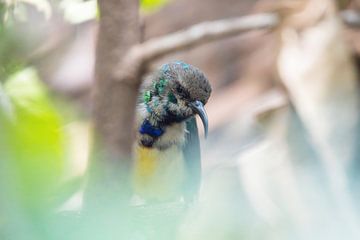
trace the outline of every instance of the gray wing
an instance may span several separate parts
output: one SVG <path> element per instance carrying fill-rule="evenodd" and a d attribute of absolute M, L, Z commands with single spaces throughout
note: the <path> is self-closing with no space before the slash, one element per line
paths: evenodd
<path fill-rule="evenodd" d="M 195 117 L 192 117 L 186 121 L 186 129 L 187 131 L 186 136 L 186 140 L 185 144 L 183 148 L 183 152 L 185 161 L 186 177 L 183 190 L 184 197 L 186 201 L 193 201 L 197 196 L 200 187 L 201 175 L 201 162 L 200 145 L 197 125 Z"/>

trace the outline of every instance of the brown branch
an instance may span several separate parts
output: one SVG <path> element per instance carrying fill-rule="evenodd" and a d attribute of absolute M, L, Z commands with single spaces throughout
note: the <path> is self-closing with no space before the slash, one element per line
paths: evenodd
<path fill-rule="evenodd" d="M 94 209 L 98 208 L 104 210 L 108 205 L 115 204 L 126 201 L 130 194 L 128 183 L 131 163 L 131 152 L 133 131 L 131 125 L 134 121 L 136 101 L 138 93 L 139 86 L 133 83 L 132 79 L 126 79 L 120 82 L 113 78 L 113 72 L 117 65 L 126 54 L 128 49 L 139 41 L 140 36 L 139 31 L 138 12 L 139 5 L 138 1 L 130 0 L 98 0 L 99 8 L 101 13 L 96 52 L 95 73 L 96 80 L 93 87 L 94 103 L 93 111 L 94 117 L 95 141 L 93 153 L 89 163 L 87 188 L 85 192 L 84 203 L 86 209 Z"/>
<path fill-rule="evenodd" d="M 190 28 L 161 37 L 151 39 L 141 44 L 134 45 L 128 52 L 123 62 L 118 65 L 118 71 L 115 72 L 115 79 L 127 79 L 132 76 L 136 76 L 140 68 L 150 61 L 161 57 L 173 52 L 198 46 L 198 45 L 236 35 L 247 31 L 259 29 L 269 29 L 275 27 L 279 21 L 277 14 L 265 13 L 236 18 L 206 22 L 194 25 Z M 127 68 L 127 72 L 123 70 Z"/>
<path fill-rule="evenodd" d="M 229 19 L 201 23 L 193 26 L 185 30 L 181 31 L 162 37 L 152 39 L 140 45 L 135 46 L 136 51 L 140 51 L 144 61 L 152 60 L 160 57 L 172 52 L 196 46 L 208 42 L 236 35 L 245 31 L 271 28 L 277 25 L 279 20 L 276 14 L 259 14 L 255 15 Z"/>
<path fill-rule="evenodd" d="M 118 71 L 115 72 L 115 78 L 120 80 L 124 79 L 133 78 L 139 73 L 141 67 L 148 62 L 177 51 L 195 47 L 202 44 L 237 35 L 244 32 L 248 31 L 264 29 L 271 29 L 279 25 L 280 17 L 274 13 L 264 13 L 240 17 L 206 22 L 194 25 L 187 29 L 183 30 L 161 37 L 151 39 L 140 44 L 134 45 L 128 52 L 123 62 L 118 65 Z M 350 10 L 342 11 L 340 15 L 346 25 L 353 27 L 360 27 L 360 15 L 357 11 Z"/>

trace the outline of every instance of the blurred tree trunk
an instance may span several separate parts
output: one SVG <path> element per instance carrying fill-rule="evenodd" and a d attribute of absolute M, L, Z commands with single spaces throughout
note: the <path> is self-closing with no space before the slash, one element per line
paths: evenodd
<path fill-rule="evenodd" d="M 95 142 L 93 151 L 94 153 L 90 162 L 89 171 L 89 179 L 85 199 L 85 203 L 95 201 L 97 205 L 107 204 L 109 201 L 116 202 L 117 198 L 124 198 L 128 192 L 127 181 L 129 169 L 131 161 L 132 127 L 134 119 L 136 100 L 140 83 L 139 76 L 117 79 L 115 73 L 116 68 L 122 60 L 127 50 L 134 44 L 138 43 L 140 35 L 140 30 L 138 18 L 139 2 L 132 0 L 99 0 L 98 2 L 101 15 L 96 53 L 95 73 L 96 81 L 94 87 L 94 116 L 95 132 L 94 136 Z"/>
<path fill-rule="evenodd" d="M 135 106 L 139 82 L 131 82 L 131 79 L 123 79 L 121 82 L 114 78 L 114 72 L 116 67 L 128 49 L 139 41 L 140 33 L 138 18 L 138 1 L 130 0 L 100 0 L 99 5 L 101 14 L 100 27 L 98 35 L 98 39 L 95 70 L 96 80 L 94 91 L 94 104 L 95 102 L 94 111 L 95 126 L 99 137 L 106 147 L 109 154 L 115 157 L 130 156 L 132 128 L 128 124 L 133 122 Z"/>

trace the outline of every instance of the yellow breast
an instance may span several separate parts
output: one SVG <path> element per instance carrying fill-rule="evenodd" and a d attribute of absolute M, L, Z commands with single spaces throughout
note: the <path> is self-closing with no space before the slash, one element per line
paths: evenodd
<path fill-rule="evenodd" d="M 147 148 L 139 146 L 135 146 L 135 161 L 133 179 L 134 191 L 137 196 L 141 197 L 145 200 L 170 200 L 178 197 L 182 189 L 182 185 L 185 178 L 184 164 L 182 150 L 178 146 L 174 146 L 162 151 L 155 148 Z"/>

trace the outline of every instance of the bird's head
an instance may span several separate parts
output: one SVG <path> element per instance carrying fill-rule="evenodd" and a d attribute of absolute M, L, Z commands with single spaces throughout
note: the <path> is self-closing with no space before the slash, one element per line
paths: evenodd
<path fill-rule="evenodd" d="M 164 65 L 151 76 L 151 83 L 144 89 L 143 96 L 143 100 L 149 113 L 152 113 L 158 117 L 162 123 L 167 125 L 176 122 L 180 122 L 196 114 L 198 114 L 203 122 L 206 135 L 208 130 L 208 121 L 204 106 L 207 102 L 211 93 L 211 87 L 206 77 L 198 68 L 180 61 L 175 61 Z"/>

